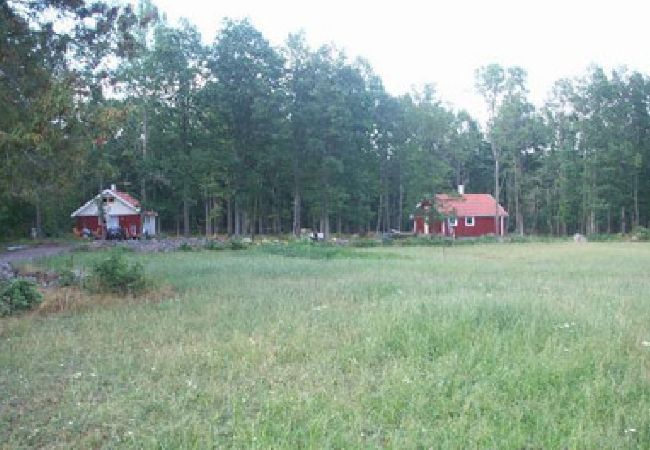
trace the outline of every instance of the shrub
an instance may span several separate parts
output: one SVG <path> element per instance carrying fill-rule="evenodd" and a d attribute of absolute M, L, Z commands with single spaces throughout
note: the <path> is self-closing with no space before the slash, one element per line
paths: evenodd
<path fill-rule="evenodd" d="M 178 250 L 183 251 L 193 251 L 193 247 L 188 243 L 187 242 L 183 242 L 178 248 Z"/>
<path fill-rule="evenodd" d="M 608 234 L 604 233 L 602 234 L 592 234 L 588 235 L 588 241 L 593 242 L 607 242 L 622 241 L 624 236 L 622 234 L 616 233 Z"/>
<path fill-rule="evenodd" d="M 67 269 L 60 272 L 58 282 L 59 286 L 73 286 L 79 284 L 77 277 L 73 271 Z"/>
<path fill-rule="evenodd" d="M 349 245 L 350 247 L 361 248 L 372 248 L 382 246 L 382 240 L 370 239 L 357 239 L 349 241 Z"/>
<path fill-rule="evenodd" d="M 225 248 L 224 243 L 223 245 L 220 241 L 214 240 L 208 240 L 204 247 L 206 250 L 210 250 L 217 251 L 224 250 Z"/>
<path fill-rule="evenodd" d="M 633 238 L 639 241 L 650 241 L 650 230 L 647 228 L 642 226 L 638 226 L 633 229 Z"/>
<path fill-rule="evenodd" d="M 432 236 L 411 236 L 404 239 L 401 239 L 395 242 L 398 246 L 450 246 L 454 244 L 453 239 L 448 237 Z"/>
<path fill-rule="evenodd" d="M 113 252 L 110 257 L 96 263 L 92 268 L 93 280 L 93 287 L 99 292 L 115 293 L 124 295 L 129 294 L 136 294 L 141 292 L 147 287 L 147 282 L 142 264 L 136 262 L 130 265 L 126 259 L 121 253 Z"/>
<path fill-rule="evenodd" d="M 261 245 L 259 251 L 269 254 L 280 256 L 313 259 L 355 258 L 383 258 L 378 254 L 359 251 L 353 248 L 347 246 L 325 242 L 293 242 L 285 244 L 277 243 Z"/>
<path fill-rule="evenodd" d="M 246 243 L 240 240 L 232 240 L 229 242 L 229 246 L 231 250 L 244 250 L 248 248 L 249 244 Z"/>
<path fill-rule="evenodd" d="M 0 285 L 0 316 L 5 316 L 13 314 L 16 312 L 30 309 L 42 301 L 42 295 L 37 291 L 35 282 L 22 279 L 16 279 Z"/>

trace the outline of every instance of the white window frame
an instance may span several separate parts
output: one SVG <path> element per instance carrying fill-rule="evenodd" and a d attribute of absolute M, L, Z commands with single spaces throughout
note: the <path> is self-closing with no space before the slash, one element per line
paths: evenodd
<path fill-rule="evenodd" d="M 465 219 L 465 226 L 468 227 L 474 227 L 475 225 L 475 217 L 473 216 L 466 216 Z"/>
<path fill-rule="evenodd" d="M 458 221 L 456 217 L 451 217 L 449 218 L 448 219 L 448 224 L 450 228 L 454 227 L 458 227 L 457 226 Z"/>

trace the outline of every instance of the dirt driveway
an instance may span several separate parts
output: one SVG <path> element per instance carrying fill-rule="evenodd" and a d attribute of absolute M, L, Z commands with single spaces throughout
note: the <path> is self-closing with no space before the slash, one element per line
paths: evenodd
<path fill-rule="evenodd" d="M 63 253 L 69 251 L 72 247 L 71 245 L 61 244 L 46 244 L 30 247 L 21 248 L 11 251 L 5 251 L 0 254 L 0 263 L 7 262 L 11 263 L 21 261 L 34 259 Z"/>

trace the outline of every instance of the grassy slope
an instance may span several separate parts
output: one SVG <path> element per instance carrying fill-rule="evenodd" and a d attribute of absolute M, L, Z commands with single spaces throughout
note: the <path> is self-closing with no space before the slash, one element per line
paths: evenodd
<path fill-rule="evenodd" d="M 650 446 L 650 350 L 641 343 L 650 339 L 649 277 L 650 247 L 644 244 L 473 245 L 449 249 L 419 248 L 358 250 L 381 255 L 385 258 L 305 259 L 246 252 L 202 252 L 147 256 L 147 271 L 189 293 L 161 304 L 95 310 L 83 314 L 4 320 L 0 327 L 0 443 L 8 448 L 39 446 L 227 447 L 414 447 L 418 445 L 459 448 L 633 448 Z M 98 257 L 91 254 L 76 256 L 78 262 Z"/>

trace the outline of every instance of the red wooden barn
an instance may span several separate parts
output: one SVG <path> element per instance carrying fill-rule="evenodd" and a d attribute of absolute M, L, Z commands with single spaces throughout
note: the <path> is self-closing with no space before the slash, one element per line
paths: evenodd
<path fill-rule="evenodd" d="M 127 193 L 116 190 L 115 184 L 109 189 L 104 190 L 71 214 L 76 220 L 76 232 L 81 235 L 85 228 L 96 236 L 102 236 L 103 221 L 108 228 L 120 228 L 127 238 L 139 237 L 144 233 L 155 236 L 157 213 L 149 211 L 142 214 L 139 201 Z M 100 221 L 98 213 L 100 197 L 105 220 Z M 141 222 L 144 216 L 144 224 Z"/>
<path fill-rule="evenodd" d="M 463 186 L 459 186 L 459 191 L 458 195 L 437 194 L 434 200 L 424 200 L 417 205 L 418 211 L 414 216 L 414 234 L 431 234 L 456 237 L 476 237 L 486 235 L 497 235 L 502 236 L 507 233 L 507 222 L 508 214 L 502 206 L 496 202 L 493 196 L 489 194 L 464 194 Z M 494 217 L 498 211 L 498 224 L 495 228 Z"/>

